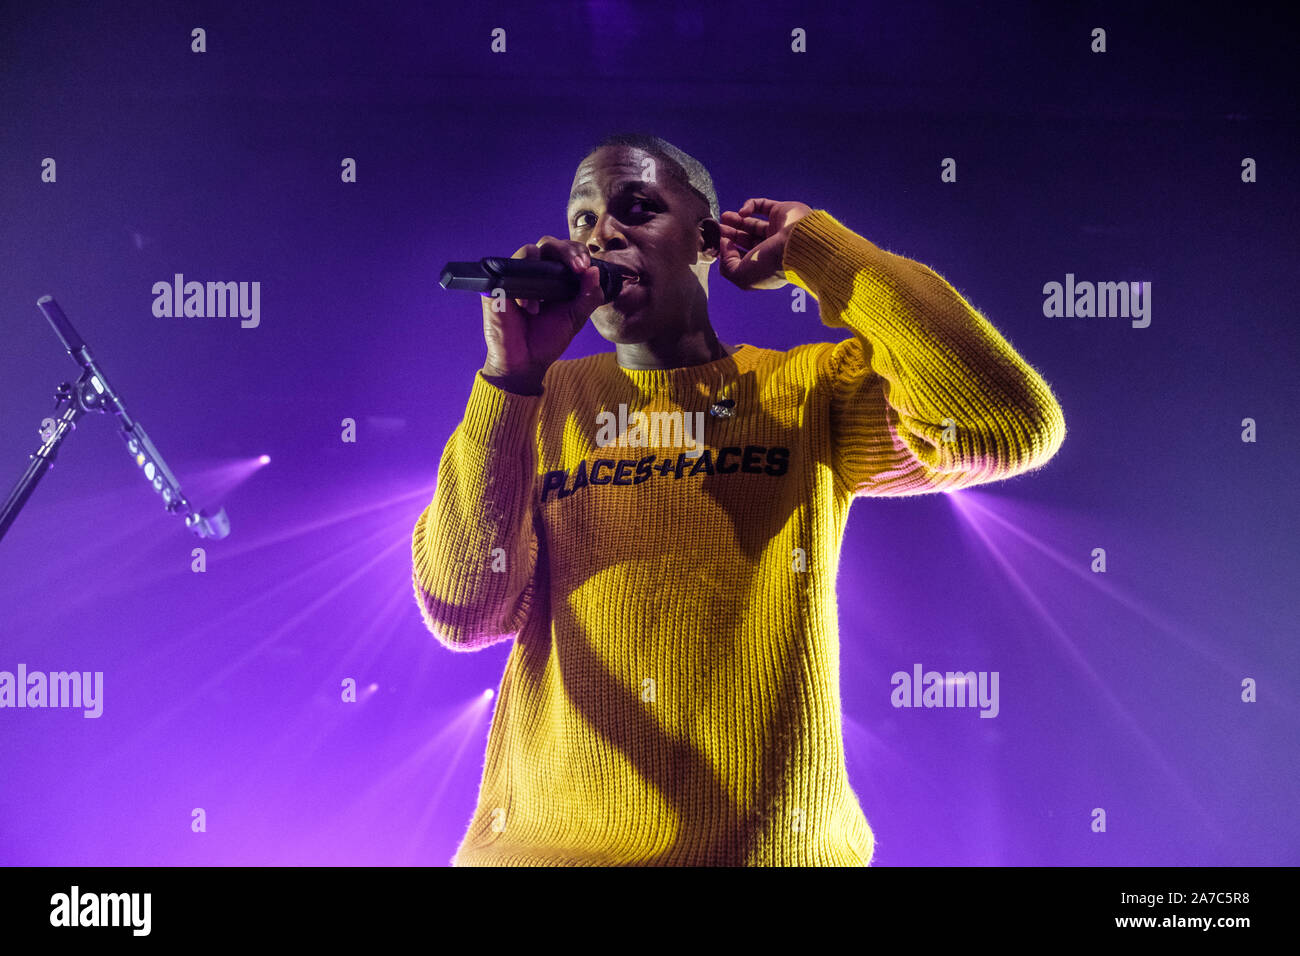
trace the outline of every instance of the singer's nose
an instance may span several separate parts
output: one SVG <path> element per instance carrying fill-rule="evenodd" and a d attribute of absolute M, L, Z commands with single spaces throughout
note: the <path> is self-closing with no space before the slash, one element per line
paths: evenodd
<path fill-rule="evenodd" d="M 606 213 L 602 213 L 589 237 L 588 245 L 591 253 L 600 253 L 613 249 L 621 249 L 626 248 L 626 242 L 621 233 L 613 224 L 613 217 Z"/>

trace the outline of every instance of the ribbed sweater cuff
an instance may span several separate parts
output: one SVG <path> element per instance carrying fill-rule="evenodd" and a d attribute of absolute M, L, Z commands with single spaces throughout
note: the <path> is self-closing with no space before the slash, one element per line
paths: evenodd
<path fill-rule="evenodd" d="M 483 447 L 534 447 L 536 427 L 543 395 L 524 395 L 508 392 L 488 382 L 480 370 L 476 374 L 464 416 L 459 429 L 462 436 Z"/>

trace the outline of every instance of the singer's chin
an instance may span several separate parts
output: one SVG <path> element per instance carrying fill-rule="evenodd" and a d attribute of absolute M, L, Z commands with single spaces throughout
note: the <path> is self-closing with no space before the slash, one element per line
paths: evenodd
<path fill-rule="evenodd" d="M 591 323 L 602 337 L 611 342 L 620 343 L 640 341 L 636 334 L 641 322 L 641 310 L 634 307 L 621 305 L 617 306 L 611 303 L 604 305 L 593 311 L 590 317 Z"/>

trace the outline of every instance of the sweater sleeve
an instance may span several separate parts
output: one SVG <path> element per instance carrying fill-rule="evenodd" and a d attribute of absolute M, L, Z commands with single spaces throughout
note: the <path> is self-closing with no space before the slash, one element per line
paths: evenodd
<path fill-rule="evenodd" d="M 854 337 L 819 348 L 818 379 L 829 383 L 832 468 L 843 488 L 854 495 L 901 496 L 953 490 L 1013 476 L 1042 466 L 1057 452 L 1067 434 L 1063 412 L 1044 379 L 1020 357 L 990 323 L 938 274 L 920 263 L 885 251 L 847 228 L 823 209 L 796 222 L 787 242 L 782 265 L 789 280 L 817 297 L 824 325 L 850 328 Z"/>
<path fill-rule="evenodd" d="M 539 545 L 533 502 L 534 475 L 536 470 L 536 429 L 542 397 L 509 393 L 488 382 L 480 373 L 476 374 L 464 417 L 450 437 L 441 458 L 433 500 L 417 519 L 412 539 L 413 585 L 426 627 L 450 650 L 476 650 L 514 637 L 522 629 L 534 601 Z"/>

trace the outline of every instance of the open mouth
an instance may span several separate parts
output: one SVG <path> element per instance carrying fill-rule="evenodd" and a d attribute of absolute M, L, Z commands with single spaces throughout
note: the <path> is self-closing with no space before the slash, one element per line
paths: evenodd
<path fill-rule="evenodd" d="M 632 291 L 643 288 L 642 278 L 640 274 L 624 277 L 618 292 L 611 301 L 626 303 L 639 301 L 644 294 L 639 291 Z"/>
<path fill-rule="evenodd" d="M 644 277 L 639 271 L 624 263 L 611 260 L 606 260 L 607 264 L 614 266 L 622 278 L 623 283 L 638 283 L 644 281 Z"/>
<path fill-rule="evenodd" d="M 640 273 L 633 273 L 623 277 L 621 282 L 620 291 L 620 295 L 630 287 L 638 286 L 645 284 L 643 275 Z"/>

